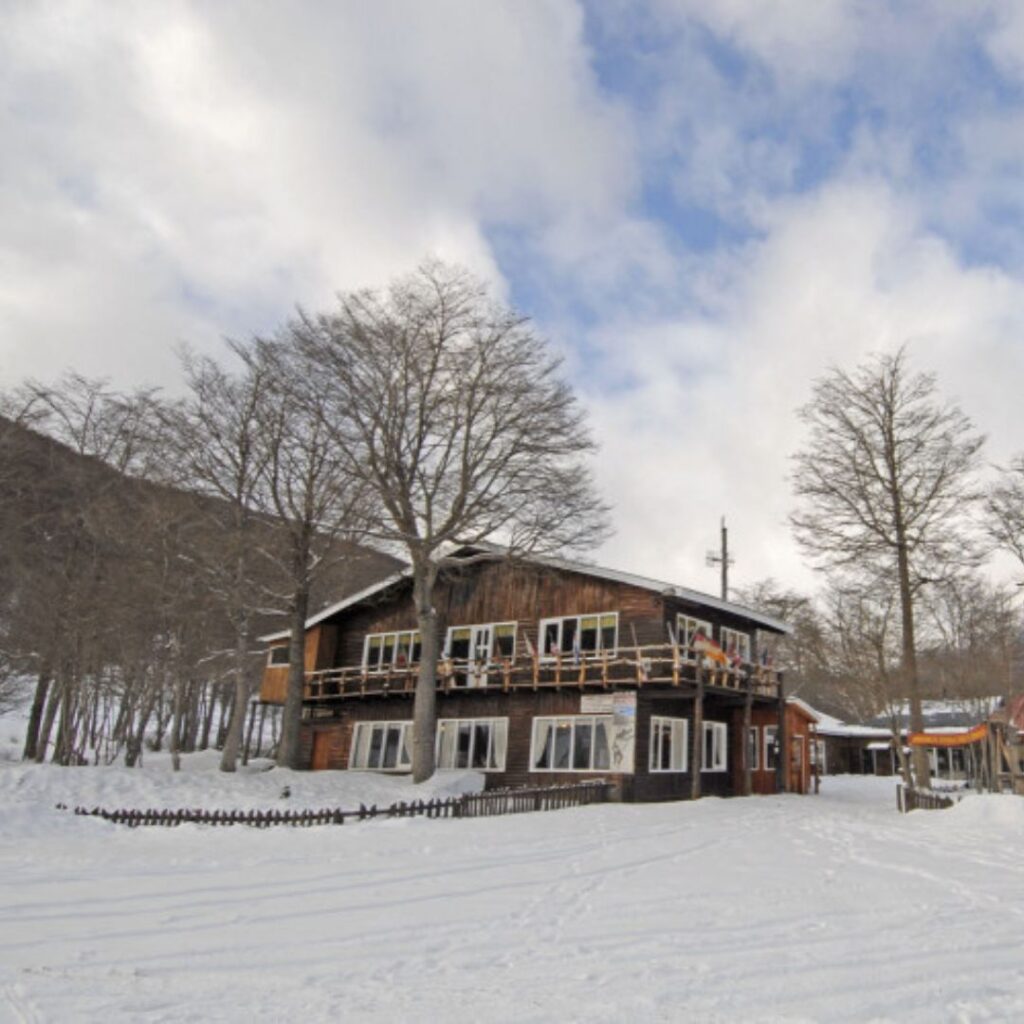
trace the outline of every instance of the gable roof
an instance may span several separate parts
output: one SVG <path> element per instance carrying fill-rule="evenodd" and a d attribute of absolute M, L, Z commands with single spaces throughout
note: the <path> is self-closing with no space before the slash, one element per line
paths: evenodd
<path fill-rule="evenodd" d="M 533 556 L 521 560 L 529 564 L 534 564 L 616 582 L 687 601 L 745 618 L 771 631 L 789 634 L 793 629 L 783 621 L 734 602 L 727 601 L 692 589 L 613 569 L 606 568 L 580 561 L 544 556 Z M 340 612 L 373 598 L 401 582 L 412 578 L 412 567 L 406 567 L 355 593 L 324 608 L 306 620 L 306 630 Z M 507 549 L 488 543 L 460 546 L 452 554 L 464 552 L 468 555 L 475 553 L 493 555 L 497 560 L 507 553 Z M 259 637 L 259 641 L 270 642 L 287 638 L 290 631 L 284 630 Z"/>

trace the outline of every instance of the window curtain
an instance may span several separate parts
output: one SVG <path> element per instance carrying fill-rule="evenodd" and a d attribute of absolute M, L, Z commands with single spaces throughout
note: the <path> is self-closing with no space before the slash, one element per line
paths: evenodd
<path fill-rule="evenodd" d="M 491 767 L 500 770 L 504 770 L 506 763 L 507 735 L 507 720 L 495 720 L 492 724 Z"/>
<path fill-rule="evenodd" d="M 551 767 L 550 747 L 552 735 L 552 724 L 550 720 L 544 719 L 536 719 L 534 726 L 534 768 L 547 768 Z"/>

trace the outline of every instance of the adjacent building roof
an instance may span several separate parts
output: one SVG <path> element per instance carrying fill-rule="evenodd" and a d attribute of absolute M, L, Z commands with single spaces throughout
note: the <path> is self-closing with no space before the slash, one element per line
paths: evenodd
<path fill-rule="evenodd" d="M 526 562 L 625 584 L 735 615 L 753 622 L 758 626 L 777 633 L 791 633 L 791 627 L 781 620 L 734 602 L 724 600 L 696 590 L 634 574 L 598 566 L 585 562 L 551 557 L 535 556 L 521 559 Z M 340 612 L 380 595 L 389 588 L 405 580 L 411 579 L 412 569 L 408 567 L 386 577 L 362 590 L 324 608 L 306 620 L 307 629 Z M 476 544 L 461 551 L 493 554 L 496 559 L 507 553 L 505 549 L 489 544 Z M 262 642 L 272 642 L 286 638 L 290 633 L 285 630 L 259 637 Z"/>

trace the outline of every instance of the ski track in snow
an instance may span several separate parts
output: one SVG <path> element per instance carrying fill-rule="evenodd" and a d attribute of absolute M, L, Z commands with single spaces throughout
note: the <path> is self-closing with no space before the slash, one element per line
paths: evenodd
<path fill-rule="evenodd" d="M 892 780 L 827 778 L 818 797 L 787 796 L 639 806 L 617 805 L 466 821 L 399 820 L 307 829 L 181 828 L 133 830 L 52 810 L 64 787 L 96 787 L 91 771 L 0 764 L 0 990 L 0 1021 L 518 1021 L 1024 1021 L 1024 801 L 1010 797 L 974 797 L 953 810 L 897 815 Z M 294 785 L 348 787 L 345 799 L 331 801 L 318 789 L 310 807 L 349 802 L 360 778 L 321 775 Z M 280 783 L 241 776 L 209 783 L 224 807 L 224 785 L 279 790 Z M 133 780 L 123 769 L 107 782 L 128 798 Z M 402 780 L 366 780 L 383 796 Z M 151 771 L 144 792 L 160 792 Z"/>

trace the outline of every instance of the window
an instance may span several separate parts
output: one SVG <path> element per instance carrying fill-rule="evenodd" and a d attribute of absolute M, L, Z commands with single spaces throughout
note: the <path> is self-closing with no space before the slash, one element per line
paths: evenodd
<path fill-rule="evenodd" d="M 748 731 L 747 754 L 747 764 L 752 771 L 758 770 L 760 766 L 759 756 L 759 729 L 755 726 L 751 726 Z"/>
<path fill-rule="evenodd" d="M 725 723 L 711 722 L 703 722 L 703 731 L 702 771 L 707 772 L 725 771 L 727 763 L 727 727 Z"/>
<path fill-rule="evenodd" d="M 611 715 L 595 716 L 534 717 L 531 754 L 531 767 L 533 771 L 567 772 L 608 770 L 610 766 L 610 739 L 612 720 Z"/>
<path fill-rule="evenodd" d="M 411 770 L 410 744 L 412 728 L 412 721 L 357 723 L 354 730 L 349 767 L 356 770 Z"/>
<path fill-rule="evenodd" d="M 397 632 L 372 634 L 367 635 L 364 642 L 363 668 L 371 672 L 387 671 L 392 668 L 401 669 L 419 663 L 421 651 L 421 639 L 418 631 L 401 631 Z"/>
<path fill-rule="evenodd" d="M 275 666 L 286 666 L 290 664 L 290 647 L 286 645 L 282 646 L 271 647 L 268 652 L 268 665 Z"/>
<path fill-rule="evenodd" d="M 764 769 L 770 771 L 775 771 L 777 764 L 777 726 L 764 726 Z"/>
<path fill-rule="evenodd" d="M 706 639 L 712 639 L 712 626 L 710 622 L 679 614 L 676 619 L 676 625 L 679 645 L 685 647 L 692 647 L 694 636 L 699 632 L 703 634 Z"/>
<path fill-rule="evenodd" d="M 686 719 L 652 716 L 649 764 L 649 769 L 652 773 L 667 772 L 686 772 L 688 768 L 688 723 Z"/>
<path fill-rule="evenodd" d="M 751 662 L 751 643 L 749 634 L 726 627 L 721 627 L 721 646 L 727 655 L 737 654 L 745 663 Z"/>
<path fill-rule="evenodd" d="M 617 647 L 618 612 L 547 619 L 541 620 L 539 630 L 542 657 L 553 658 L 560 654 L 575 656 L 592 656 L 602 652 L 614 653 Z"/>
<path fill-rule="evenodd" d="M 497 623 L 449 627 L 446 636 L 444 651 L 445 656 L 457 660 L 487 661 L 493 658 L 513 658 L 515 651 L 515 636 L 518 625 L 514 622 Z"/>
<path fill-rule="evenodd" d="M 508 723 L 506 718 L 496 719 L 458 719 L 440 720 L 438 724 L 437 753 L 437 764 L 439 769 L 474 769 L 482 771 L 501 771 L 505 769 Z"/>

